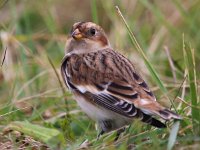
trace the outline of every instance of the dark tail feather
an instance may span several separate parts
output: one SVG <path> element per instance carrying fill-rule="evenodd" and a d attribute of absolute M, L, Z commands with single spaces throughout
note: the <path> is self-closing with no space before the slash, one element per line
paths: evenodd
<path fill-rule="evenodd" d="M 170 110 L 166 109 L 163 109 L 158 111 L 160 116 L 164 119 L 167 120 L 174 119 L 178 119 L 178 120 L 182 119 L 179 115 Z"/>
<path fill-rule="evenodd" d="M 166 125 L 160 121 L 155 119 L 156 118 L 152 118 L 152 117 L 148 115 L 143 113 L 143 117 L 141 121 L 143 122 L 151 125 L 158 128 L 166 128 Z"/>
<path fill-rule="evenodd" d="M 151 125 L 158 128 L 166 128 L 166 125 L 160 121 L 155 119 L 156 118 L 152 118 L 152 122 L 149 124 Z"/>
<path fill-rule="evenodd" d="M 147 99 L 142 99 L 139 101 L 137 101 L 137 108 L 144 112 L 145 114 L 154 115 L 158 116 L 164 119 L 165 120 L 177 119 L 178 120 L 182 119 L 181 116 L 180 116 L 174 112 L 164 107 L 155 101 L 151 101 Z"/>

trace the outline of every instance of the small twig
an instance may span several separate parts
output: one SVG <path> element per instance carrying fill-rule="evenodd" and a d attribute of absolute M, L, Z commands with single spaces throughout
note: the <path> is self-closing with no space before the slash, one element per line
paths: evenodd
<path fill-rule="evenodd" d="M 122 138 L 115 142 L 115 144 L 119 144 L 123 142 L 125 140 L 129 138 L 130 139 L 137 138 L 135 137 L 141 136 L 149 132 L 149 133 L 155 130 L 146 130 L 146 131 L 139 133 L 135 135 L 131 134 L 126 135 Z"/>
<path fill-rule="evenodd" d="M 4 53 L 1 64 L 1 68 L 3 66 L 6 56 L 7 50 L 7 46 L 4 51 Z"/>
<path fill-rule="evenodd" d="M 174 83 L 178 82 L 177 81 L 176 73 L 176 69 L 171 56 L 169 50 L 167 46 L 164 46 L 164 49 L 167 55 L 168 59 L 172 72 L 172 73 L 174 79 Z"/>
<path fill-rule="evenodd" d="M 146 61 L 147 59 L 147 58 L 139 44 L 133 33 L 130 28 L 122 14 L 118 6 L 115 6 L 115 7 L 117 11 L 117 12 L 123 21 L 127 29 L 129 34 L 132 41 L 135 45 L 138 50 L 142 55 L 142 56 Z"/>
<path fill-rule="evenodd" d="M 186 88 L 186 80 L 184 80 L 182 86 L 182 88 L 181 99 L 184 99 Z M 187 76 L 187 71 L 185 70 L 184 74 L 184 78 L 188 77 Z M 178 107 L 176 108 L 180 109 L 182 105 L 182 103 L 179 103 Z"/>
<path fill-rule="evenodd" d="M 49 57 L 50 56 L 47 56 L 48 60 L 52 67 L 54 71 L 59 82 L 60 86 L 62 90 L 63 95 L 65 99 L 66 102 L 65 91 L 65 90 L 60 78 L 58 73 L 53 63 Z M 68 108 L 68 103 L 66 103 L 67 105 L 67 110 Z"/>
<path fill-rule="evenodd" d="M 192 129 L 192 125 L 189 125 L 179 131 L 179 133 L 180 135 L 185 133 L 186 130 L 190 129 L 191 130 Z"/>
<path fill-rule="evenodd" d="M 49 90 L 42 93 L 40 93 L 38 94 L 25 97 L 22 98 L 17 100 L 17 98 L 14 103 L 17 103 L 25 101 L 34 99 L 35 98 L 46 98 L 49 97 L 47 98 L 52 97 L 50 98 L 54 97 L 52 98 L 57 98 L 60 96 L 53 95 L 49 95 L 47 94 L 52 93 L 56 91 L 60 90 L 60 88 L 54 88 L 56 89 Z"/>
<path fill-rule="evenodd" d="M 200 107 L 192 105 L 185 101 L 180 97 L 177 97 L 177 100 L 179 100 L 188 106 L 198 109 L 200 109 Z"/>
<path fill-rule="evenodd" d="M 16 109 L 12 111 L 10 111 L 8 112 L 0 115 L 0 118 L 7 116 L 15 112 L 27 109 L 29 107 L 25 107 L 23 108 Z"/>
<path fill-rule="evenodd" d="M 184 98 L 186 87 L 186 82 L 184 80 L 183 87 L 183 88 L 181 96 L 182 100 Z M 185 69 L 184 77 L 188 76 L 187 75 L 187 71 Z"/>
<path fill-rule="evenodd" d="M 173 100 L 174 102 L 175 100 L 178 96 L 185 81 L 187 77 L 186 75 L 185 77 L 179 88 L 177 93 Z M 172 109 L 172 104 L 171 107 Z"/>
<path fill-rule="evenodd" d="M 52 67 L 55 73 L 60 85 L 63 95 L 66 107 L 67 114 L 66 115 L 69 120 L 70 120 L 70 116 L 68 112 L 69 112 L 69 107 L 65 94 L 65 89 L 62 83 L 58 73 L 53 63 L 49 57 L 50 56 L 47 56 L 48 60 Z"/>
<path fill-rule="evenodd" d="M 45 70 L 46 71 L 43 71 L 38 74 L 31 79 L 29 80 L 24 84 L 23 83 L 23 87 L 22 85 L 21 87 L 15 95 L 14 94 L 13 102 L 17 101 L 18 96 L 22 93 L 24 89 L 25 89 L 38 78 L 46 74 L 47 73 L 49 72 Z"/>

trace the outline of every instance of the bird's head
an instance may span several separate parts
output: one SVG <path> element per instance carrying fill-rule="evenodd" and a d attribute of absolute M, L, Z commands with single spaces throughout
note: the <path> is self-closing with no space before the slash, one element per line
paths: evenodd
<path fill-rule="evenodd" d="M 72 27 L 69 39 L 68 38 L 66 48 L 68 52 L 71 51 L 75 51 L 79 53 L 82 53 L 81 50 L 89 51 L 93 51 L 97 50 L 102 49 L 109 46 L 110 45 L 106 35 L 103 29 L 98 25 L 94 23 L 90 22 L 76 22 Z"/>

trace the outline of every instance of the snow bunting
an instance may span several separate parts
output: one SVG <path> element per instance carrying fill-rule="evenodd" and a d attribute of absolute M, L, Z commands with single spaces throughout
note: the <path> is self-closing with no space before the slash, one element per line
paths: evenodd
<path fill-rule="evenodd" d="M 61 69 L 61 73 L 66 85 L 73 94 L 78 104 L 89 117 L 97 122 L 101 130 L 99 135 L 117 129 L 121 129 L 126 125 L 131 124 L 133 120 L 137 118 L 143 122 L 159 128 L 164 128 L 166 125 L 153 117 L 157 116 L 165 120 L 176 119 L 181 119 L 181 117 L 158 103 L 154 95 L 146 83 L 136 71 L 131 61 L 121 54 L 116 51 L 112 48 L 104 31 L 101 27 L 91 22 L 78 22 L 73 25 L 70 36 L 67 41 L 66 46 L 66 54 L 62 62 Z"/>

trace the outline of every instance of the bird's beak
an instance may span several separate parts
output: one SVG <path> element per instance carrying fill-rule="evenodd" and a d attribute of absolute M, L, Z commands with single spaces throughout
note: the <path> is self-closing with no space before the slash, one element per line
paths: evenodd
<path fill-rule="evenodd" d="M 71 34 L 73 38 L 77 40 L 82 38 L 83 36 L 81 32 L 80 33 L 79 29 L 75 29 L 77 30 L 73 30 L 75 31 Z"/>

